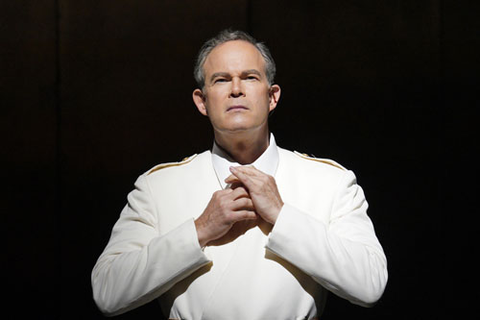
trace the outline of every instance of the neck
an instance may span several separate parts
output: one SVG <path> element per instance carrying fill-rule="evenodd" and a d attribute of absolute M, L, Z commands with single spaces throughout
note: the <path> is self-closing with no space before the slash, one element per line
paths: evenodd
<path fill-rule="evenodd" d="M 215 138 L 216 144 L 220 147 L 233 159 L 241 165 L 250 164 L 260 157 L 269 145 L 269 132 L 268 128 L 266 128 L 257 132 L 237 132 L 227 133 L 223 132 L 221 133 L 215 132 Z"/>

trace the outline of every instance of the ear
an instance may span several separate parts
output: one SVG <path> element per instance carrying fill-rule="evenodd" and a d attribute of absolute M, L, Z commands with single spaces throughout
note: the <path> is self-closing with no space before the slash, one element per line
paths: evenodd
<path fill-rule="evenodd" d="M 206 106 L 206 97 L 200 89 L 195 89 L 192 94 L 193 100 L 197 108 L 202 115 L 207 116 L 208 116 L 208 114 Z"/>
<path fill-rule="evenodd" d="M 269 102 L 269 112 L 272 112 L 276 107 L 280 98 L 281 93 L 281 89 L 280 86 L 275 84 L 276 85 L 272 85 L 270 89 L 269 96 L 270 101 Z"/>

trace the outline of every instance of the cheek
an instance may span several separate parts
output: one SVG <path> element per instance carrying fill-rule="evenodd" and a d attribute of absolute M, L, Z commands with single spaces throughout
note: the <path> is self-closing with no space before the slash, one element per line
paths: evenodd
<path fill-rule="evenodd" d="M 269 109 L 270 105 L 270 99 L 268 90 L 262 89 L 258 90 L 257 90 L 255 94 L 255 100 L 254 102 L 256 106 L 261 107 L 262 110 L 264 107 Z"/>
<path fill-rule="evenodd" d="M 216 110 L 221 109 L 222 103 L 223 100 L 219 94 L 209 94 L 207 99 L 206 103 L 207 113 L 208 111 L 209 115 L 213 115 L 216 111 Z"/>

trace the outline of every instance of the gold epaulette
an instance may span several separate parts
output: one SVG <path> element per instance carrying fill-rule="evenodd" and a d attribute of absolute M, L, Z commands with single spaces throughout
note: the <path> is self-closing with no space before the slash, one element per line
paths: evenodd
<path fill-rule="evenodd" d="M 334 161 L 329 159 L 316 158 L 316 157 L 308 155 L 309 154 L 302 153 L 295 151 L 294 152 L 295 154 L 301 158 L 309 160 L 324 163 L 333 166 L 342 170 L 347 170 L 346 168 Z"/>
<path fill-rule="evenodd" d="M 156 166 L 152 169 L 149 171 L 147 175 L 149 175 L 159 170 L 167 168 L 176 166 L 180 166 L 188 163 L 192 161 L 197 155 L 198 154 L 194 154 L 194 155 L 184 158 L 182 161 L 178 162 L 174 162 L 161 164 Z"/>

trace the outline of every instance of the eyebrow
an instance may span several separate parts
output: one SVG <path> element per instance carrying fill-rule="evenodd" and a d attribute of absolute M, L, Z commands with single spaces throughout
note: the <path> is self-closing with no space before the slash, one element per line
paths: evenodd
<path fill-rule="evenodd" d="M 215 78 L 220 77 L 228 77 L 229 75 L 229 73 L 223 72 L 217 72 L 213 74 L 212 75 L 210 78 L 210 82 L 212 82 Z"/>
<path fill-rule="evenodd" d="M 230 74 L 226 72 L 216 72 L 210 77 L 210 81 L 213 81 L 215 78 L 220 77 L 230 77 Z M 250 69 L 243 71 L 241 74 L 241 76 L 245 76 L 249 74 L 253 74 L 257 75 L 261 77 L 261 73 L 258 70 L 254 69 Z"/>

